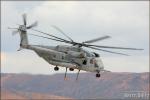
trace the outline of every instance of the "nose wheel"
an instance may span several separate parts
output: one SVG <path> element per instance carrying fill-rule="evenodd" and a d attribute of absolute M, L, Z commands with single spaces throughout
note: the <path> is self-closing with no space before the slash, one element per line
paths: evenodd
<path fill-rule="evenodd" d="M 100 78 L 101 75 L 99 74 L 101 73 L 97 73 L 96 76 L 98 78 Z"/>
<path fill-rule="evenodd" d="M 54 66 L 54 70 L 57 71 L 59 70 L 59 67 L 56 66 L 55 68 Z"/>

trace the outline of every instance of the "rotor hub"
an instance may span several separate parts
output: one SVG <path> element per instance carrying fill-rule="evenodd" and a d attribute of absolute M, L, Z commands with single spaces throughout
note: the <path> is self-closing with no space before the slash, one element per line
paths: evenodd
<path fill-rule="evenodd" d="M 20 25 L 19 28 L 20 31 L 22 31 L 26 32 L 26 28 L 27 29 L 25 25 Z"/>

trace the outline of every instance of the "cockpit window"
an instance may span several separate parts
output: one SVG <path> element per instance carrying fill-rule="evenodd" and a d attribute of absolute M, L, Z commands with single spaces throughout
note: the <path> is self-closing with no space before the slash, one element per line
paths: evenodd
<path fill-rule="evenodd" d="M 90 60 L 90 64 L 94 64 L 94 67 L 99 67 L 97 59 L 93 58 L 91 59 Z"/>
<path fill-rule="evenodd" d="M 91 64 L 95 64 L 97 62 L 95 58 L 92 58 L 90 61 Z"/>

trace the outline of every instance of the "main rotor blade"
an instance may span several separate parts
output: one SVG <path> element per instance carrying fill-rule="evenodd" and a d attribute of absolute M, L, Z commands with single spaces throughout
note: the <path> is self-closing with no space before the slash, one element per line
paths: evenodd
<path fill-rule="evenodd" d="M 51 26 L 54 28 L 65 36 L 70 40 L 73 42 L 74 41 L 61 30 L 61 29 L 54 25 Z"/>
<path fill-rule="evenodd" d="M 57 37 L 53 35 L 47 33 L 34 29 L 31 30 L 44 34 L 48 36 L 53 37 L 57 39 L 62 40 L 68 42 L 72 42 L 67 40 L 66 40 L 62 38 Z"/>
<path fill-rule="evenodd" d="M 8 27 L 8 29 L 19 29 L 17 28 L 12 28 Z"/>
<path fill-rule="evenodd" d="M 83 42 L 84 43 L 91 43 L 95 42 L 106 39 L 110 38 L 110 36 L 105 36 L 101 37 L 94 39 Z"/>
<path fill-rule="evenodd" d="M 22 15 L 23 18 L 23 22 L 26 27 L 27 22 L 26 19 L 27 19 L 27 15 L 25 14 Z"/>
<path fill-rule="evenodd" d="M 92 45 L 88 45 L 87 43 L 87 46 L 91 46 L 95 47 L 102 48 L 114 49 L 118 49 L 131 50 L 143 50 L 145 49 L 132 48 L 119 47 L 108 46 L 104 46 Z"/>
<path fill-rule="evenodd" d="M 111 53 L 116 54 L 122 55 L 129 56 L 129 55 L 122 53 L 115 52 L 106 50 L 101 49 L 93 47 L 86 47 L 89 48 L 102 51 Z"/>
<path fill-rule="evenodd" d="M 61 42 L 72 44 L 72 43 L 69 42 L 71 41 L 65 41 L 57 39 L 47 37 L 39 35 L 31 34 L 29 32 L 29 35 L 35 36 L 48 39 Z"/>
<path fill-rule="evenodd" d="M 27 29 L 29 29 L 33 27 L 35 27 L 39 24 L 38 23 L 36 20 L 35 22 L 27 27 Z"/>

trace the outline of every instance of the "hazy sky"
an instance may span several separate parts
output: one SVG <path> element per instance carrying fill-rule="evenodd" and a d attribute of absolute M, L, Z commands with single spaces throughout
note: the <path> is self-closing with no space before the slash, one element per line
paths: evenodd
<path fill-rule="evenodd" d="M 147 1 L 101 1 L 61 1 L 22 1 L 22 2 L 16 1 L 1 1 L 1 42 L 2 46 L 1 57 L 1 71 L 4 72 L 22 73 L 20 72 L 38 74 L 43 74 L 60 73 L 53 71 L 53 67 L 41 58 L 40 58 L 32 51 L 28 50 L 24 50 L 17 52 L 19 45 L 20 39 L 18 34 L 14 36 L 10 33 L 13 31 L 6 28 L 11 27 L 17 27 L 17 24 L 22 24 L 22 14 L 27 12 L 27 23 L 28 25 L 37 20 L 38 20 L 39 24 L 36 28 L 45 32 L 49 32 L 57 36 L 64 38 L 60 33 L 51 27 L 51 25 L 55 25 L 59 27 L 66 33 L 75 41 L 80 42 L 87 40 L 105 35 L 109 35 L 113 38 L 107 40 L 101 41 L 93 44 L 100 45 L 117 46 L 143 48 L 145 51 L 136 51 L 114 50 L 116 51 L 126 53 L 132 56 L 127 56 L 117 55 L 99 51 L 94 51 L 99 53 L 106 69 L 111 71 L 120 72 L 142 72 L 149 71 L 149 2 Z M 56 42 L 35 37 L 29 35 L 29 41 L 31 44 L 54 45 L 62 44 L 63 43 Z M 64 68 L 60 68 L 60 72 L 64 72 Z M 30 30 L 29 33 L 33 33 L 38 34 Z M 94 50 L 84 48 L 90 51 Z"/>

